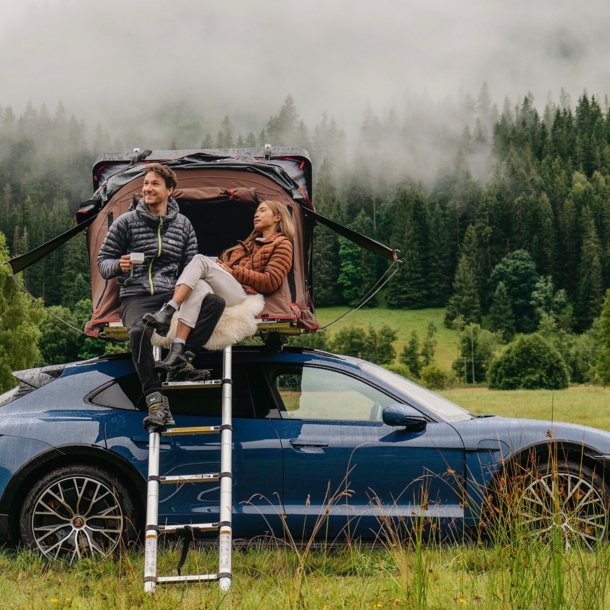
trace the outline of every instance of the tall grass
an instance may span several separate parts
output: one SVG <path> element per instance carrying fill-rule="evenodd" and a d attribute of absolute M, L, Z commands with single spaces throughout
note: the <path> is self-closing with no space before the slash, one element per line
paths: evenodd
<path fill-rule="evenodd" d="M 324 542 L 315 545 L 312 537 L 301 544 L 287 529 L 282 539 L 272 539 L 245 547 L 235 546 L 233 588 L 225 595 L 213 584 L 159 586 L 154 597 L 142 592 L 143 557 L 140 551 L 129 551 L 110 559 L 89 559 L 70 565 L 50 562 L 27 551 L 0 550 L 0 608 L 228 608 L 303 609 L 402 608 L 435 609 L 461 607 L 520 609 L 538 608 L 563 609 L 574 608 L 601 609 L 610 606 L 610 556 L 606 488 L 600 474 L 573 455 L 569 467 L 564 456 L 551 445 L 547 451 L 506 469 L 485 494 L 478 527 L 467 534 L 451 527 L 442 532 L 440 523 L 427 515 L 428 500 L 423 483 L 420 500 L 421 512 L 398 517 L 377 501 L 380 528 L 375 548 L 366 548 L 354 539 L 339 547 L 327 539 L 326 516 L 335 505 L 350 501 L 348 479 L 335 494 L 328 493 L 326 506 L 312 528 Z M 213 546 L 190 553 L 183 573 L 216 572 L 217 554 Z M 159 553 L 159 574 L 172 574 L 180 554 L 179 547 L 170 545 Z M 481 503 L 476 493 L 462 499 L 464 505 Z M 601 505 L 587 509 L 596 493 L 602 500 Z"/>

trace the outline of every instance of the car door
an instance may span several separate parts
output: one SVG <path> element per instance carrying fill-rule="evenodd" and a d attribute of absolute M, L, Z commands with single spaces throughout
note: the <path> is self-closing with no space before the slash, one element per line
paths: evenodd
<path fill-rule="evenodd" d="M 279 407 L 279 414 L 273 421 L 281 440 L 284 459 L 284 506 L 287 526 L 296 537 L 344 535 L 372 537 L 378 534 L 382 518 L 390 516 L 408 528 L 413 516 L 429 517 L 443 527 L 463 516 L 459 480 L 464 468 L 464 448 L 460 437 L 448 423 L 430 421 L 422 432 L 412 432 L 382 424 L 382 408 L 398 401 L 384 391 L 345 371 L 315 366 L 288 365 L 268 368 L 269 381 Z"/>
<path fill-rule="evenodd" d="M 283 486 L 281 445 L 276 431 L 270 420 L 255 417 L 245 364 L 233 369 L 233 491 L 234 535 L 239 537 L 266 534 L 281 534 L 282 528 L 279 498 Z M 219 521 L 219 483 L 161 485 L 159 508 L 159 523 L 190 523 Z M 167 475 L 213 473 L 220 471 L 220 435 L 189 435 L 187 436 L 161 437 L 160 474 Z M 141 427 L 145 412 L 125 409 L 105 424 L 108 449 L 127 459 L 146 477 L 148 465 L 148 433 Z M 191 427 L 220 425 L 221 401 L 221 388 L 204 388 L 172 390 L 167 392 L 177 427 Z M 116 395 L 121 386 L 118 381 L 113 391 Z M 220 371 L 213 371 L 213 376 L 220 378 Z"/>

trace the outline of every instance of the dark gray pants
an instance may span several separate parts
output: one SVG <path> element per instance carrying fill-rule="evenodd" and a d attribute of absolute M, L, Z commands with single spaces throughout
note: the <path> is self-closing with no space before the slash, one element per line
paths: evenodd
<path fill-rule="evenodd" d="M 148 312 L 154 313 L 160 309 L 162 305 L 171 299 L 173 293 L 157 294 L 128 297 L 122 300 L 119 309 L 119 315 L 123 324 L 128 331 L 133 362 L 141 383 L 143 391 L 145 396 L 157 391 L 162 392 L 162 386 L 160 378 L 154 370 L 154 360 L 151 341 L 153 329 L 145 325 L 142 319 L 144 314 Z M 209 294 L 203 301 L 195 327 L 189 335 L 186 345 L 186 349 L 197 353 L 210 338 L 225 308 L 225 302 L 223 298 L 214 294 Z"/>

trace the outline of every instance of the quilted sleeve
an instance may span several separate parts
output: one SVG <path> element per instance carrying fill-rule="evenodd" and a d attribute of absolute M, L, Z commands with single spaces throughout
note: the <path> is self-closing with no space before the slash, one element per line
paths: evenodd
<path fill-rule="evenodd" d="M 256 291 L 263 294 L 270 294 L 279 288 L 287 275 L 292 265 L 293 248 L 291 242 L 287 239 L 283 239 L 275 248 L 264 270 L 258 271 L 248 269 L 242 266 L 236 266 L 231 269 L 232 273 L 236 280 L 243 285 L 251 287 Z"/>
<path fill-rule="evenodd" d="M 128 244 L 127 227 L 124 221 L 119 218 L 116 222 L 112 224 L 102 244 L 97 257 L 98 268 L 102 277 L 107 280 L 122 274 L 119 262 L 120 257 L 128 252 Z"/>

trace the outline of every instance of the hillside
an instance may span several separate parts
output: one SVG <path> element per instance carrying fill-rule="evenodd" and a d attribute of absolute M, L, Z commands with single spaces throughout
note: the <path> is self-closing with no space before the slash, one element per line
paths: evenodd
<path fill-rule="evenodd" d="M 380 308 L 360 309 L 328 331 L 333 334 L 345 326 L 350 325 L 367 328 L 371 325 L 376 328 L 385 323 L 396 330 L 398 334 L 398 340 L 393 344 L 398 355 L 407 343 L 412 331 L 417 331 L 420 340 L 424 337 L 429 323 L 433 321 L 437 329 L 436 337 L 437 343 L 435 360 L 444 369 L 449 369 L 456 356 L 456 332 L 448 329 L 442 324 L 445 314 L 445 308 L 434 308 L 414 310 L 400 310 Z M 346 307 L 316 308 L 316 313 L 322 327 L 331 322 L 347 311 Z"/>

